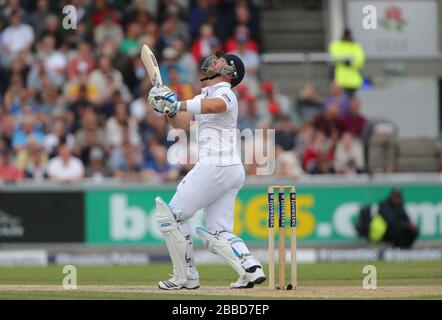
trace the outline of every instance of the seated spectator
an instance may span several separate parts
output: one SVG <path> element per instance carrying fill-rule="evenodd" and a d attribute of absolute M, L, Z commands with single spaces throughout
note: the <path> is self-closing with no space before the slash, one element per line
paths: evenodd
<path fill-rule="evenodd" d="M 364 129 L 366 122 L 365 117 L 361 114 L 360 110 L 361 104 L 359 99 L 354 96 L 351 100 L 350 109 L 349 113 L 342 116 L 342 120 L 344 128 L 344 130 L 350 132 L 355 138 L 362 139 Z"/>
<path fill-rule="evenodd" d="M 115 115 L 107 120 L 105 130 L 106 139 L 108 147 L 113 147 L 122 145 L 125 132 L 128 135 L 129 141 L 132 146 L 136 146 L 140 145 L 140 137 L 138 131 L 138 126 L 137 122 L 133 118 L 128 116 L 127 106 L 123 103 L 116 104 Z"/>
<path fill-rule="evenodd" d="M 243 81 L 248 87 L 251 93 L 256 96 L 259 94 L 259 83 L 258 74 L 260 61 L 259 60 L 259 56 L 256 51 L 252 50 L 247 47 L 248 38 L 243 36 L 237 39 L 237 49 L 231 52 L 239 57 L 243 61 L 245 69 L 245 75 Z"/>
<path fill-rule="evenodd" d="M 84 132 L 85 136 L 85 140 L 81 147 L 79 146 L 78 154 L 80 159 L 87 169 L 90 165 L 90 162 L 89 164 L 91 152 L 98 149 L 105 155 L 105 149 L 103 145 L 98 142 L 97 133 L 94 129 L 89 129 Z"/>
<path fill-rule="evenodd" d="M 39 144 L 43 144 L 45 136 L 43 132 L 35 127 L 35 121 L 33 116 L 28 116 L 24 118 L 20 129 L 15 132 L 13 136 L 12 144 L 15 150 L 18 150 L 26 146 L 28 142 L 31 138 L 35 139 Z"/>
<path fill-rule="evenodd" d="M 36 11 L 30 14 L 30 19 L 29 19 L 32 26 L 35 31 L 36 39 L 40 38 L 41 35 L 45 26 L 41 23 L 46 20 L 49 15 L 50 17 L 50 13 L 48 0 L 39 0 L 37 1 L 36 2 Z"/>
<path fill-rule="evenodd" d="M 57 152 L 57 149 L 61 141 L 65 141 L 68 148 L 73 149 L 75 145 L 75 136 L 67 131 L 67 127 L 62 117 L 58 119 L 54 119 L 50 126 L 51 130 L 45 137 L 43 144 L 46 151 L 51 157 L 55 156 Z"/>
<path fill-rule="evenodd" d="M 298 158 L 296 151 L 292 150 L 293 151 L 285 151 L 277 152 L 276 157 L 276 168 L 275 172 L 276 176 L 284 177 L 288 177 L 294 179 L 295 179 L 303 175 L 303 170 Z"/>
<path fill-rule="evenodd" d="M 234 11 L 234 22 L 231 27 L 238 25 L 246 25 L 250 31 L 250 37 L 256 40 L 259 40 L 260 31 L 259 24 L 259 18 L 257 14 L 257 9 L 251 1 L 236 1 Z"/>
<path fill-rule="evenodd" d="M 71 151 L 69 147 L 63 142 L 61 142 L 58 147 L 58 155 L 50 160 L 48 163 L 48 175 L 51 180 L 59 182 L 77 182 L 83 179 L 85 171 L 83 164 L 81 160 L 71 155 Z"/>
<path fill-rule="evenodd" d="M 88 142 L 89 136 L 92 133 L 97 144 L 104 146 L 106 142 L 106 138 L 104 129 L 99 126 L 97 122 L 97 117 L 95 113 L 91 110 L 87 109 L 82 116 L 80 129 L 76 131 L 75 136 L 76 150 L 77 154 L 90 143 Z M 84 160 L 84 158 L 81 159 Z"/>
<path fill-rule="evenodd" d="M 342 133 L 344 129 L 344 125 L 341 118 L 339 116 L 339 106 L 334 103 L 330 103 L 326 108 L 324 112 L 317 115 L 313 122 L 314 127 L 325 134 L 327 138 L 331 138 L 335 143 Z"/>
<path fill-rule="evenodd" d="M 228 39 L 225 44 L 225 52 L 230 52 L 235 51 L 239 49 L 239 44 L 245 40 L 243 39 L 247 39 L 246 41 L 246 45 L 247 49 L 256 52 L 258 52 L 258 48 L 257 44 L 254 40 L 250 38 L 250 33 L 248 27 L 245 25 L 237 25 L 234 32 L 234 36 Z"/>
<path fill-rule="evenodd" d="M 48 178 L 47 169 L 48 159 L 47 155 L 41 145 L 36 144 L 31 148 L 29 148 L 28 152 L 26 164 L 24 168 L 24 174 L 27 179 L 34 181 L 42 181 Z"/>
<path fill-rule="evenodd" d="M 344 132 L 342 136 L 336 147 L 334 157 L 334 168 L 337 173 L 346 174 L 352 174 L 361 173 L 364 168 L 364 158 L 363 147 L 360 141 L 354 140 L 352 134 L 349 132 Z"/>
<path fill-rule="evenodd" d="M 189 45 L 191 40 L 189 32 L 189 28 L 187 24 L 183 21 L 181 19 L 180 15 L 180 11 L 177 5 L 173 4 L 168 6 L 166 10 L 167 15 L 165 20 L 162 24 L 160 37 L 161 37 L 167 46 L 171 46 L 175 39 L 179 39 L 183 41 L 185 45 Z"/>
<path fill-rule="evenodd" d="M 13 117 L 9 115 L 4 115 L 6 116 L 0 117 L 0 140 L 3 141 L 4 147 L 6 150 L 11 151 L 13 150 L 13 146 L 14 126 L 14 119 Z"/>
<path fill-rule="evenodd" d="M 251 95 L 247 95 L 244 102 L 241 106 L 242 110 L 239 110 L 237 125 L 239 130 L 249 129 L 254 130 L 258 128 L 258 124 L 262 121 L 261 120 L 258 110 L 257 103 L 257 99 Z"/>
<path fill-rule="evenodd" d="M 61 52 L 56 49 L 56 45 L 55 38 L 50 35 L 46 35 L 41 41 L 38 45 L 38 53 L 43 56 L 44 60 L 45 70 L 52 84 L 59 87 L 64 83 L 65 79 L 65 73 L 67 66 L 67 60 L 65 55 Z"/>
<path fill-rule="evenodd" d="M 180 81 L 180 72 L 179 68 L 175 65 L 173 65 L 168 67 L 169 88 L 177 95 L 178 99 L 178 100 L 182 101 L 192 99 L 195 95 L 193 89 L 193 87 L 188 83 L 184 83 Z"/>
<path fill-rule="evenodd" d="M 124 39 L 121 43 L 120 46 L 120 51 L 123 55 L 128 56 L 129 56 L 134 53 L 139 53 L 141 46 L 139 40 L 140 35 L 141 37 L 141 30 L 140 25 L 136 22 L 130 22 L 127 27 L 126 37 Z"/>
<path fill-rule="evenodd" d="M 116 24 L 120 24 L 120 16 L 117 10 L 114 9 L 108 6 L 106 0 L 95 0 L 92 17 L 92 24 L 94 28 L 95 28 L 108 19 L 109 19 Z"/>
<path fill-rule="evenodd" d="M 78 44 L 78 48 L 76 52 L 72 55 L 68 63 L 67 71 L 69 79 L 74 79 L 80 75 L 85 74 L 90 74 L 94 70 L 95 66 L 95 59 L 92 54 L 90 45 L 86 42 L 82 42 Z"/>
<path fill-rule="evenodd" d="M 50 14 L 44 21 L 44 28 L 40 34 L 39 33 L 39 38 L 41 39 L 47 36 L 52 36 L 55 42 L 55 48 L 60 48 L 63 43 L 63 31 L 62 33 L 63 28 L 60 24 L 58 18 L 58 16 L 54 14 Z"/>
<path fill-rule="evenodd" d="M 160 72 L 163 83 L 165 85 L 169 86 L 170 82 L 169 76 L 169 72 L 170 68 L 175 68 L 178 72 L 180 76 L 180 79 L 183 73 L 183 69 L 176 62 L 178 55 L 177 51 L 171 47 L 168 47 L 163 50 L 162 55 L 162 61 L 160 64 Z"/>
<path fill-rule="evenodd" d="M 206 20 L 207 22 L 207 18 L 211 11 L 216 11 L 216 7 L 211 5 L 210 0 L 197 0 L 193 7 L 191 9 L 188 21 L 190 22 L 190 29 L 192 38 L 196 38 L 201 30 L 201 27 Z"/>
<path fill-rule="evenodd" d="M 291 121 L 289 117 L 282 117 L 276 127 L 275 136 L 275 143 L 276 147 L 281 149 L 283 151 L 292 151 L 296 148 L 297 132 L 295 127 Z"/>
<path fill-rule="evenodd" d="M 123 161 L 115 172 L 114 177 L 121 180 L 131 180 L 136 181 L 142 179 L 142 167 L 141 156 L 139 150 L 135 147 L 127 144 L 123 146 Z"/>
<path fill-rule="evenodd" d="M 122 28 L 119 24 L 115 22 L 114 16 L 106 13 L 103 17 L 103 21 L 96 27 L 93 30 L 94 43 L 98 46 L 104 46 L 106 41 L 111 41 L 114 46 L 119 47 L 122 42 L 124 38 L 124 32 Z"/>
<path fill-rule="evenodd" d="M 172 43 L 172 47 L 177 53 L 176 60 L 175 58 L 176 63 L 180 68 L 181 72 L 180 76 L 182 83 L 192 83 L 198 79 L 196 79 L 198 70 L 198 66 L 194 58 L 191 53 L 186 50 L 186 47 L 183 41 L 179 39 L 175 39 Z"/>
<path fill-rule="evenodd" d="M 11 158 L 11 157 L 8 151 L 4 150 L 0 150 L 0 181 L 13 182 L 19 181 L 23 180 L 24 176 L 23 172 L 12 163 Z"/>
<path fill-rule="evenodd" d="M 18 12 L 15 11 L 11 13 L 10 21 L 10 25 L 4 29 L 0 36 L 2 40 L 0 44 L 0 49 L 2 49 L 6 55 L 7 61 L 10 61 L 11 58 L 22 51 L 26 51 L 30 49 L 34 41 L 34 31 L 32 27 L 22 22 L 22 18 Z"/>
<path fill-rule="evenodd" d="M 102 56 L 99 61 L 99 68 L 92 72 L 89 79 L 89 84 L 97 88 L 98 90 L 98 97 L 97 101 L 92 101 L 99 104 L 103 102 L 107 99 L 110 99 L 115 91 L 120 91 L 124 101 L 130 101 L 131 96 L 128 89 L 124 83 L 123 78 L 121 72 L 112 67 L 112 62 L 110 58 L 106 56 Z"/>
<path fill-rule="evenodd" d="M 342 89 L 338 86 L 336 82 L 332 81 L 330 84 L 329 89 L 329 94 L 325 99 L 323 105 L 323 109 L 325 110 L 332 104 L 337 105 L 339 108 L 339 113 L 340 115 L 344 115 L 348 113 L 350 108 L 350 102 L 349 98 L 345 95 L 343 93 Z"/>
<path fill-rule="evenodd" d="M 318 174 L 333 173 L 333 150 L 332 145 L 325 135 L 322 131 L 317 131 L 314 136 L 312 144 L 306 146 L 303 157 L 303 166 L 306 172 L 312 174 Z"/>
<path fill-rule="evenodd" d="M 152 156 L 150 159 L 145 162 L 144 167 L 143 177 L 149 179 L 163 181 L 175 181 L 179 176 L 179 171 L 175 167 L 171 166 L 167 160 L 167 150 L 164 146 L 158 145 L 154 145 L 149 150 Z"/>
<path fill-rule="evenodd" d="M 272 80 L 266 80 L 261 85 L 262 91 L 264 94 L 261 98 L 259 108 L 262 118 L 268 122 L 277 120 L 282 116 L 290 116 L 292 108 L 292 104 L 289 98 L 285 95 L 278 92 Z"/>
<path fill-rule="evenodd" d="M 309 83 L 304 85 L 296 102 L 296 108 L 297 112 L 301 119 L 303 123 L 308 122 L 312 122 L 319 113 L 321 112 L 322 106 L 317 97 L 316 86 L 315 88 L 314 84 Z"/>
<path fill-rule="evenodd" d="M 100 147 L 93 147 L 90 151 L 88 161 L 87 160 L 88 165 L 86 168 L 86 177 L 90 178 L 96 183 L 102 182 L 105 178 L 113 176 L 111 173 L 105 165 L 104 161 L 105 159 L 105 155 L 103 151 Z"/>
<path fill-rule="evenodd" d="M 211 55 L 213 50 L 212 49 L 213 45 L 216 41 L 219 42 L 215 36 L 212 25 L 206 23 L 206 24 L 201 25 L 199 35 L 199 37 L 195 39 L 192 45 L 192 49 L 191 50 L 194 58 L 197 64 L 201 64 L 205 58 Z"/>

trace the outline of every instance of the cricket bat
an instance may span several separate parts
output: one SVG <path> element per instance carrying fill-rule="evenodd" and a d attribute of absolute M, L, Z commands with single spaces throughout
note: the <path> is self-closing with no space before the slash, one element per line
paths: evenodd
<path fill-rule="evenodd" d="M 164 86 L 163 85 L 163 84 L 158 64 L 156 59 L 155 56 L 152 51 L 147 45 L 143 45 L 141 52 L 141 59 L 147 71 L 150 80 L 153 86 L 158 87 Z M 167 106 L 164 110 L 164 114 L 168 114 L 170 110 Z"/>

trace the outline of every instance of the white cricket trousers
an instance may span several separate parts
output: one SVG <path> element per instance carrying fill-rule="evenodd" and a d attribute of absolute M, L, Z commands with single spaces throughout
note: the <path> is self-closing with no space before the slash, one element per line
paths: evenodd
<path fill-rule="evenodd" d="M 207 164 L 197 163 L 193 169 L 187 174 L 179 184 L 176 192 L 169 204 L 170 208 L 178 220 L 184 221 L 190 218 L 200 209 L 204 208 L 205 221 L 207 230 L 212 233 L 220 231 L 226 231 L 231 233 L 233 230 L 235 201 L 237 194 L 242 187 L 245 179 L 245 173 L 243 165 L 239 164 L 227 166 L 218 166 L 211 164 Z"/>

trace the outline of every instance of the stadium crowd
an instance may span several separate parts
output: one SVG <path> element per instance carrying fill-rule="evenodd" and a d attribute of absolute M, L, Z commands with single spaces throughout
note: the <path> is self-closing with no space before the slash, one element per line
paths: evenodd
<path fill-rule="evenodd" d="M 0 0 L 0 180 L 9 181 L 52 179 L 58 181 L 77 181 L 85 177 L 100 181 L 108 176 L 124 180 L 150 180 L 167 181 L 176 180 L 190 169 L 192 165 L 171 166 L 166 159 L 167 149 L 174 141 L 167 141 L 168 123 L 165 117 L 156 113 L 147 105 L 146 96 L 151 86 L 139 56 L 141 45 L 145 43 L 154 48 L 159 59 L 163 81 L 177 94 L 180 100 L 192 98 L 201 89 L 199 67 L 203 59 L 218 50 L 236 53 L 245 62 L 246 78 L 236 89 L 239 101 L 238 129 L 276 129 L 276 175 L 295 177 L 305 174 L 335 173 L 342 174 L 355 174 L 366 170 L 362 138 L 366 121 L 361 112 L 361 104 L 356 96 L 348 96 L 334 81 L 330 85 L 329 94 L 323 101 L 318 98 L 314 84 L 306 84 L 295 101 L 280 93 L 271 80 L 262 81 L 259 76 L 260 58 L 259 9 L 252 0 L 216 1 L 205 0 L 189 1 L 189 7 L 182 6 L 183 1 L 168 0 L 160 1 L 116 1 L 96 0 L 48 1 Z M 77 29 L 63 29 L 63 7 L 72 3 L 77 9 Z M 257 164 L 249 164 L 246 171 L 251 175 L 256 174 Z"/>

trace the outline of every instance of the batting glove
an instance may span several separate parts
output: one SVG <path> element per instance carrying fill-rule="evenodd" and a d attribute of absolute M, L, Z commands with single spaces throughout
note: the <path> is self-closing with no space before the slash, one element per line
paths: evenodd
<path fill-rule="evenodd" d="M 162 98 L 166 103 L 164 109 L 163 109 L 166 114 L 170 117 L 175 117 L 178 111 L 179 112 L 180 111 L 180 107 L 181 103 L 177 100 L 177 96 L 173 92 L 169 92 L 169 93 L 162 97 Z"/>
<path fill-rule="evenodd" d="M 167 94 L 172 92 L 171 91 L 167 86 L 163 86 L 161 87 L 152 87 L 148 95 L 148 101 L 155 111 L 159 113 L 164 113 L 164 109 L 166 105 L 166 102 L 162 97 Z"/>

